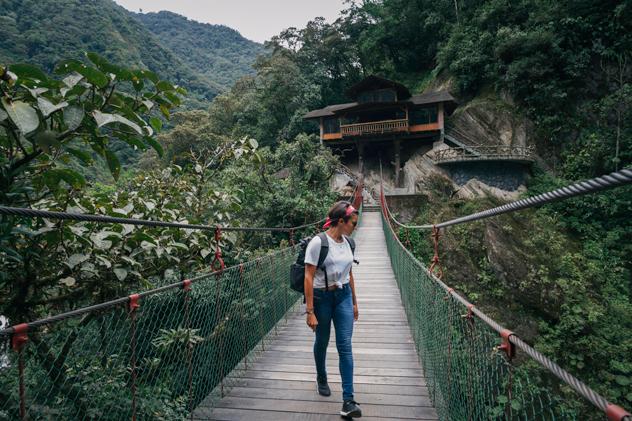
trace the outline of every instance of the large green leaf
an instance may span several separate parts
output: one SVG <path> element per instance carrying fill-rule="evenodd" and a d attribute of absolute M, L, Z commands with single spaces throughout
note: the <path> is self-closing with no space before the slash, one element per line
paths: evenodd
<path fill-rule="evenodd" d="M 167 99 L 173 104 L 176 106 L 177 106 L 181 105 L 181 101 L 179 97 L 175 94 L 172 92 L 165 92 L 164 94 Z"/>
<path fill-rule="evenodd" d="M 91 164 L 93 161 L 92 156 L 87 152 L 76 148 L 66 147 L 66 151 L 77 158 L 84 164 Z"/>
<path fill-rule="evenodd" d="M 66 102 L 62 102 L 58 104 L 53 104 L 48 100 L 42 97 L 37 97 L 37 103 L 40 111 L 45 118 L 54 112 L 62 109 L 70 105 Z"/>
<path fill-rule="evenodd" d="M 116 154 L 107 148 L 105 151 L 105 157 L 109 168 L 111 173 L 115 180 L 117 180 L 120 173 L 120 169 L 121 167 L 120 162 Z"/>
<path fill-rule="evenodd" d="M 69 88 L 72 88 L 79 82 L 84 78 L 84 76 L 78 73 L 74 72 L 62 80 L 65 85 Z"/>
<path fill-rule="evenodd" d="M 85 65 L 79 61 L 74 59 L 65 60 L 61 61 L 55 66 L 54 71 L 55 74 L 67 74 L 73 72 L 77 72 L 83 67 L 85 67 Z"/>
<path fill-rule="evenodd" d="M 84 76 L 87 80 L 87 81 L 96 86 L 100 88 L 107 86 L 110 80 L 106 75 L 97 69 L 90 67 L 84 66 L 80 68 L 77 72 Z"/>
<path fill-rule="evenodd" d="M 1 122 L 7 119 L 9 116 L 4 110 L 0 108 L 0 122 Z"/>
<path fill-rule="evenodd" d="M 156 117 L 151 117 L 150 120 L 150 124 L 151 126 L 154 130 L 157 133 L 161 131 L 163 124 L 162 120 Z"/>
<path fill-rule="evenodd" d="M 64 109 L 63 112 L 64 123 L 69 131 L 74 131 L 80 126 L 84 116 L 84 112 L 82 108 L 78 106 L 71 106 Z"/>
<path fill-rule="evenodd" d="M 127 277 L 128 273 L 127 269 L 119 267 L 117 267 L 113 270 L 116 276 L 119 280 L 120 281 L 122 281 Z"/>
<path fill-rule="evenodd" d="M 119 123 L 127 126 L 135 130 L 138 134 L 142 135 L 143 131 L 139 125 L 124 117 L 116 114 L 103 113 L 95 109 L 92 114 L 99 128 L 105 125 L 113 123 Z"/>
<path fill-rule="evenodd" d="M 155 73 L 148 70 L 141 70 L 139 74 L 149 80 L 155 84 L 159 82 L 159 78 Z"/>
<path fill-rule="evenodd" d="M 89 259 L 90 255 L 80 254 L 72 254 L 65 263 L 70 269 L 74 269 L 73 268 Z"/>
<path fill-rule="evenodd" d="M 37 98 L 42 94 L 47 92 L 50 90 L 47 88 L 30 88 L 26 86 L 22 86 L 31 94 L 32 97 L 36 99 Z"/>
<path fill-rule="evenodd" d="M 159 157 L 163 157 L 164 152 L 162 146 L 157 140 L 152 137 L 145 137 L 145 140 L 151 145 L 154 150 L 158 153 Z"/>
<path fill-rule="evenodd" d="M 26 103 L 21 101 L 10 101 L 3 97 L 1 101 L 6 112 L 14 123 L 23 134 L 27 134 L 37 129 L 40 123 L 36 110 Z"/>
<path fill-rule="evenodd" d="M 10 70 L 17 75 L 18 81 L 23 78 L 34 79 L 42 82 L 46 82 L 48 80 L 48 76 L 39 68 L 30 64 L 19 63 L 8 66 Z"/>
<path fill-rule="evenodd" d="M 170 83 L 166 81 L 161 80 L 156 84 L 156 88 L 160 91 L 173 91 L 175 90 L 174 86 Z"/>
<path fill-rule="evenodd" d="M 53 190 L 57 189 L 58 185 L 62 181 L 66 182 L 69 185 L 74 188 L 80 188 L 84 186 L 86 182 L 84 177 L 80 174 L 74 170 L 65 168 L 60 169 L 58 168 L 47 171 L 43 174 L 44 180 L 49 189 Z"/>
<path fill-rule="evenodd" d="M 86 55 L 90 61 L 96 65 L 98 69 L 104 72 L 113 74 L 120 80 L 131 80 L 133 76 L 131 72 L 128 70 L 113 64 L 109 62 L 104 58 L 97 54 L 89 51 Z"/>
<path fill-rule="evenodd" d="M 126 143 L 139 149 L 140 150 L 145 150 L 147 149 L 147 145 L 139 138 L 135 136 L 129 136 L 121 135 L 123 136 L 119 136 L 121 140 L 125 141 Z"/>

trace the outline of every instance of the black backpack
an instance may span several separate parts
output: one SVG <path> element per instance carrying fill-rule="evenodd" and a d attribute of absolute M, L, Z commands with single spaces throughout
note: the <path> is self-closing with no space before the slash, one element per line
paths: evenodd
<path fill-rule="evenodd" d="M 296 262 L 291 265 L 290 270 L 290 288 L 298 292 L 304 293 L 305 265 L 305 255 L 307 246 L 313 237 L 308 237 L 301 240 L 299 244 L 299 251 Z M 316 267 L 324 272 L 326 289 L 329 287 L 327 273 L 324 266 L 324 262 L 327 256 L 329 247 L 327 236 L 324 232 L 318 234 L 321 241 L 321 246 L 318 261 Z M 354 256 L 355 251 L 355 242 L 353 238 L 345 236 L 343 236 L 349 244 Z M 354 262 L 358 263 L 355 259 Z"/>

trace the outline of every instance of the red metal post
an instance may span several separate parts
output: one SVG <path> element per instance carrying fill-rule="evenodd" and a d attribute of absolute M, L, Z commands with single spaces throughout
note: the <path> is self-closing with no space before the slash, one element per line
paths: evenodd
<path fill-rule="evenodd" d="M 19 411 L 21 420 L 27 420 L 26 407 L 26 398 L 24 374 L 25 369 L 23 353 L 24 346 L 28 341 L 28 337 L 27 333 L 28 329 L 28 324 L 25 323 L 14 326 L 14 332 L 12 336 L 12 349 L 16 352 L 18 352 L 18 365 L 19 387 Z"/>
<path fill-rule="evenodd" d="M 439 254 L 439 240 L 441 236 L 440 231 L 436 226 L 433 226 L 432 236 L 433 240 L 434 248 L 434 255 L 431 264 L 429 268 L 429 271 L 432 275 L 435 268 L 439 271 L 436 276 L 441 279 L 443 275 L 443 271 L 442 267 L 440 263 Z"/>
<path fill-rule="evenodd" d="M 242 326 L 246 326 L 245 320 L 244 305 L 244 268 L 243 264 L 240 264 L 239 267 L 240 291 L 240 317 Z M 244 332 L 246 333 L 242 335 L 243 352 L 244 356 L 244 367 L 247 371 L 247 366 L 248 340 L 247 336 L 248 332 Z"/>
<path fill-rule="evenodd" d="M 631 414 L 621 407 L 613 404 L 608 404 L 605 411 L 609 421 L 622 421 L 626 419 L 626 416 L 628 419 L 632 418 L 632 414 Z"/>
<path fill-rule="evenodd" d="M 218 272 L 218 276 L 225 269 L 225 265 L 222 258 L 222 254 L 220 246 L 221 236 L 221 227 L 217 225 L 215 232 L 214 238 L 216 243 L 216 249 L 215 253 L 214 258 L 211 264 L 211 268 L 214 272 Z"/>
<path fill-rule="evenodd" d="M 221 326 L 222 321 L 220 319 L 221 312 L 220 310 L 221 284 L 222 274 L 220 271 L 217 276 L 217 282 L 216 286 L 217 290 L 216 295 L 215 321 L 216 321 L 215 327 L 217 334 L 217 338 L 219 342 L 219 352 L 220 374 L 220 394 L 223 399 L 224 396 L 224 390 L 223 386 L 224 382 L 224 366 L 223 343 L 223 331 L 225 327 Z"/>
<path fill-rule="evenodd" d="M 189 342 L 187 345 L 187 353 L 188 375 L 187 379 L 188 383 L 188 411 L 189 409 L 191 420 L 193 416 L 192 405 L 193 400 L 192 377 L 193 371 L 192 367 L 193 345 Z M 184 323 L 185 329 L 190 329 L 190 296 L 192 281 L 187 279 L 183 281 L 183 285 L 184 315 Z"/>
<path fill-rule="evenodd" d="M 514 334 L 513 332 L 507 329 L 503 329 L 500 333 L 502 340 L 502 342 L 498 349 L 504 351 L 510 361 L 515 355 L 515 346 L 509 340 L 510 336 Z"/>
<path fill-rule="evenodd" d="M 136 318 L 137 310 L 140 306 L 139 302 L 139 294 L 131 294 L 129 298 L 128 308 L 131 321 L 130 336 L 131 355 L 130 357 L 131 375 L 132 411 L 132 421 L 136 421 Z"/>

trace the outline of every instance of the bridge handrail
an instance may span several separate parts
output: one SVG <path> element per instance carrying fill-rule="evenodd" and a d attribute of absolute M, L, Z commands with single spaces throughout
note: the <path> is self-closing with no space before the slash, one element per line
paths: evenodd
<path fill-rule="evenodd" d="M 175 222 L 158 221 L 128 218 L 115 217 L 103 215 L 82 214 L 78 213 L 50 211 L 27 208 L 20 208 L 0 206 L 0 214 L 5 215 L 46 218 L 49 219 L 81 221 L 105 223 L 158 227 L 169 227 L 173 228 L 215 231 L 219 228 L 222 231 L 230 231 L 253 232 L 259 231 L 272 232 L 288 232 L 297 230 L 319 224 L 324 222 L 325 218 L 318 221 L 298 226 L 288 227 L 235 227 L 215 225 L 204 225 Z"/>
<path fill-rule="evenodd" d="M 313 226 L 317 226 L 325 222 L 327 218 L 311 223 L 293 227 L 229 227 L 198 225 L 189 224 L 114 217 L 109 216 L 46 211 L 33 209 L 0 206 L 0 214 L 17 216 L 36 217 L 65 220 L 88 221 L 107 223 L 115 223 L 137 225 L 171 227 L 186 229 L 232 231 L 275 231 L 292 233 L 297 230 Z M 73 317 L 77 317 L 90 312 L 104 309 L 129 302 L 129 295 L 112 300 L 62 313 L 54 316 L 0 329 L 0 336 L 9 335 L 16 333 L 16 326 L 19 326 L 18 330 L 30 329 Z M 236 265 L 229 268 L 222 268 L 194 278 L 138 293 L 138 297 L 144 297 L 152 295 L 168 290 L 183 287 L 183 282 L 190 283 L 200 281 L 219 274 L 224 271 L 240 265 Z M 356 208 L 360 210 L 363 185 L 359 182 L 354 189 L 350 199 Z M 261 260 L 263 257 L 251 260 L 255 262 Z"/>
<path fill-rule="evenodd" d="M 549 203 L 560 200 L 632 184 L 632 169 L 623 169 L 603 176 L 579 182 L 551 191 L 524 199 L 511 202 L 504 205 L 500 206 L 447 221 L 434 224 L 414 225 L 410 225 L 404 224 L 397 220 L 393 215 L 389 213 L 389 218 L 397 225 L 403 228 L 412 229 L 424 229 L 429 230 L 435 228 L 439 229 L 458 224 L 474 221 L 491 217 L 510 212 L 513 212 Z"/>
<path fill-rule="evenodd" d="M 494 145 L 492 146 L 480 146 L 454 147 L 438 150 L 433 152 L 434 156 L 432 160 L 436 163 L 441 163 L 457 161 L 474 160 L 491 160 L 495 159 L 508 160 L 535 161 L 535 148 L 531 146 L 518 146 Z"/>
<path fill-rule="evenodd" d="M 456 301 L 468 313 L 469 317 L 476 316 L 501 336 L 504 349 L 509 359 L 513 358 L 513 345 L 526 353 L 529 357 L 565 383 L 595 406 L 606 414 L 609 420 L 624 421 L 632 421 L 632 415 L 621 407 L 609 402 L 602 396 L 562 368 L 550 359 L 536 350 L 521 339 L 518 335 L 502 326 L 460 295 L 436 276 L 409 251 L 402 243 L 391 226 L 390 221 L 396 221 L 389 210 L 383 187 L 381 187 L 380 195 L 381 211 L 384 227 L 404 252 L 426 276 L 447 293 L 447 297 Z M 590 191 L 601 190 L 624 184 L 632 181 L 632 171 L 626 171 L 621 178 L 618 173 L 612 173 L 607 181 L 602 183 L 592 183 L 593 180 L 589 180 Z M 589 192 L 588 188 L 579 190 L 569 188 L 559 190 L 569 189 L 567 195 L 585 194 Z M 556 200 L 557 193 L 553 195 L 558 190 L 535 197 L 545 196 L 545 200 Z M 399 227 L 410 228 L 402 224 L 397 223 Z M 436 228 L 443 224 L 436 224 Z"/>

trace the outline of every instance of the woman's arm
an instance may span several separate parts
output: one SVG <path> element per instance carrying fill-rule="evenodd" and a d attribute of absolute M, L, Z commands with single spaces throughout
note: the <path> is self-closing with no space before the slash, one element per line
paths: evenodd
<path fill-rule="evenodd" d="M 313 278 L 316 270 L 316 266 L 309 264 L 305 264 L 305 271 L 304 290 L 306 305 L 307 319 L 306 321 L 309 326 L 314 332 L 318 323 L 318 322 L 314 313 L 313 296 Z"/>
<path fill-rule="evenodd" d="M 357 303 L 355 289 L 354 278 L 351 270 L 349 274 L 350 280 L 350 286 L 352 291 L 352 295 L 354 314 L 354 318 L 357 322 L 359 315 Z"/>

